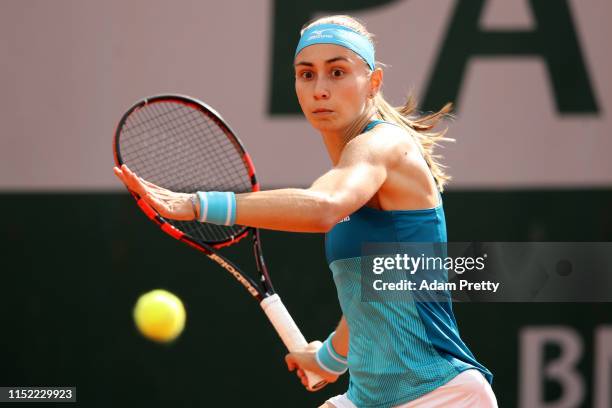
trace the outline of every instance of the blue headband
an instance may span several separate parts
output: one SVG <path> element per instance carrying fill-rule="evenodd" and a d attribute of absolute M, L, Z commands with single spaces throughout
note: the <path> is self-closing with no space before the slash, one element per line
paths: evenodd
<path fill-rule="evenodd" d="M 334 24 L 319 24 L 309 28 L 303 33 L 296 49 L 295 56 L 304 48 L 316 44 L 335 44 L 349 49 L 357 54 L 367 63 L 371 70 L 375 70 L 375 52 L 372 43 L 363 35 L 345 26 Z"/>

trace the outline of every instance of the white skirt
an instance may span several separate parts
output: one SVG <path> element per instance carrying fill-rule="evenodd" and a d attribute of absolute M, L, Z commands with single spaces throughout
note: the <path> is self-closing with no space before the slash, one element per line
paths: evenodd
<path fill-rule="evenodd" d="M 475 369 L 469 369 L 459 374 L 449 382 L 422 396 L 414 400 L 395 407 L 393 408 L 494 408 L 498 407 L 496 399 L 490 385 L 479 371 Z M 357 408 L 347 397 L 345 393 L 331 398 L 326 402 L 337 408 Z"/>

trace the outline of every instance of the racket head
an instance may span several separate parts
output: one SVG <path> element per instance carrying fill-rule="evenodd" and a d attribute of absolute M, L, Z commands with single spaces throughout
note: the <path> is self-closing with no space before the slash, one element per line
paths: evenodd
<path fill-rule="evenodd" d="M 232 191 L 236 193 L 259 191 L 254 165 L 243 144 L 220 114 L 204 102 L 188 96 L 175 94 L 163 94 L 145 98 L 132 105 L 121 118 L 115 131 L 113 146 L 114 159 L 118 167 L 126 163 L 140 178 L 175 192 L 192 193 L 199 191 Z M 167 222 L 189 239 L 218 249 L 235 243 L 248 235 L 252 228 L 236 225 L 228 227 L 195 221 L 180 221 L 165 219 L 157 214 L 157 222 Z M 142 209 L 147 213 L 147 209 L 139 202 Z M 139 199 L 136 193 L 132 192 L 135 198 Z"/>

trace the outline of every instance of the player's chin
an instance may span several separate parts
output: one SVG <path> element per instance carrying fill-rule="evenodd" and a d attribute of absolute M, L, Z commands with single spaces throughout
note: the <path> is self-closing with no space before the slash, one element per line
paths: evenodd
<path fill-rule="evenodd" d="M 325 116 L 319 117 L 315 116 L 311 116 L 307 118 L 312 127 L 319 131 L 334 131 L 338 130 L 341 126 L 339 126 L 338 119 L 337 117 L 329 116 Z"/>

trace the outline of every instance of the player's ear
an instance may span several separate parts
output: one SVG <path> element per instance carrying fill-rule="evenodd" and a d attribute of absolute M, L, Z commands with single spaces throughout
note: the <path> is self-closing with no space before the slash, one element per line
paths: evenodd
<path fill-rule="evenodd" d="M 371 73 L 370 78 L 370 95 L 375 96 L 379 91 L 382 85 L 383 81 L 383 71 L 381 68 L 377 68 Z"/>

